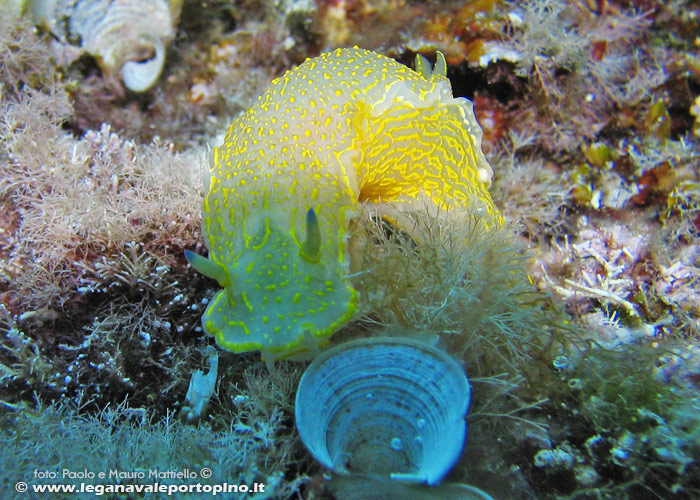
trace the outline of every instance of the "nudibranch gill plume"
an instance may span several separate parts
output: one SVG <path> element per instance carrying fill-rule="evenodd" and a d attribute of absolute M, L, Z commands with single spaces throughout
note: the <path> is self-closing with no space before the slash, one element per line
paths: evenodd
<path fill-rule="evenodd" d="M 187 251 L 187 258 L 196 270 L 218 281 L 223 288 L 212 300 L 203 317 L 204 330 L 223 348 L 236 353 L 259 350 L 267 361 L 299 356 L 302 352 L 314 350 L 354 316 L 358 297 L 347 277 L 349 265 L 346 248 L 350 221 L 357 213 L 358 203 L 410 205 L 422 199 L 448 210 L 468 209 L 499 222 L 503 221 L 488 192 L 492 171 L 481 150 L 481 130 L 475 120 L 471 101 L 453 97 L 442 53 L 433 70 L 425 59 L 418 57 L 415 71 L 379 54 L 358 48 L 343 48 L 309 59 L 273 82 L 253 107 L 231 124 L 223 145 L 213 150 L 208 192 L 203 204 L 203 230 L 209 252 L 208 258 Z"/>

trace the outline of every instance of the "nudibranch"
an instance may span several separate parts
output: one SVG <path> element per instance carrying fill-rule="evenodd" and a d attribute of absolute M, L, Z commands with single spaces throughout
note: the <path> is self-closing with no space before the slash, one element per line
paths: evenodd
<path fill-rule="evenodd" d="M 357 213 L 358 203 L 394 204 L 404 206 L 426 200 L 446 210 L 466 209 L 502 221 L 488 193 L 492 171 L 481 150 L 481 134 L 469 100 L 453 97 L 441 53 L 433 70 L 424 58 L 418 58 L 415 71 L 377 53 L 357 48 L 343 48 L 309 59 L 273 82 L 253 107 L 232 123 L 222 146 L 213 149 L 208 192 L 203 203 L 203 227 L 209 258 L 187 251 L 187 258 L 196 270 L 218 281 L 223 288 L 210 303 L 202 319 L 204 329 L 222 348 L 236 353 L 259 350 L 268 362 L 315 350 L 355 315 L 358 295 L 347 278 L 349 265 L 346 249 L 350 221 Z"/>

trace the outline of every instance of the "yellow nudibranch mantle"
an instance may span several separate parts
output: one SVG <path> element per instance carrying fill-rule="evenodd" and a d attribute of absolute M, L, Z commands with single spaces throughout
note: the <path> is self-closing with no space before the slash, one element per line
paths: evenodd
<path fill-rule="evenodd" d="M 314 349 L 351 318 L 357 309 L 357 295 L 347 278 L 349 264 L 346 249 L 349 223 L 360 203 L 410 205 L 422 199 L 448 210 L 466 209 L 502 221 L 488 193 L 492 171 L 481 150 L 481 134 L 469 100 L 453 97 L 441 53 L 434 71 L 425 59 L 418 57 L 416 72 L 380 54 L 357 48 L 336 50 L 309 60 L 275 80 L 255 105 L 231 124 L 224 143 L 213 151 L 209 188 L 203 207 L 203 227 L 210 258 L 187 252 L 187 258 L 195 269 L 218 281 L 223 288 L 211 301 L 203 317 L 204 330 L 224 349 L 238 353 L 258 349 L 269 362 Z"/>

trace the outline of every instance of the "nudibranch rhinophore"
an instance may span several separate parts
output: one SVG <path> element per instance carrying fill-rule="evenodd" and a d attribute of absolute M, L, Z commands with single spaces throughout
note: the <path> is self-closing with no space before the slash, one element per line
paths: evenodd
<path fill-rule="evenodd" d="M 218 281 L 223 288 L 211 301 L 202 319 L 205 332 L 215 337 L 219 346 L 234 353 L 259 350 L 268 362 L 293 356 L 314 349 L 354 316 L 358 296 L 348 280 L 347 240 L 349 223 L 360 203 L 409 206 L 422 199 L 449 211 L 465 209 L 499 221 L 503 221 L 488 192 L 492 171 L 481 150 L 482 132 L 475 119 L 471 101 L 453 97 L 441 53 L 433 70 L 425 59 L 418 57 L 415 71 L 375 52 L 356 48 L 334 50 L 309 60 L 275 80 L 254 106 L 231 124 L 223 145 L 213 150 L 208 192 L 203 204 L 203 228 L 210 257 L 187 252 L 187 258 L 196 270 Z"/>

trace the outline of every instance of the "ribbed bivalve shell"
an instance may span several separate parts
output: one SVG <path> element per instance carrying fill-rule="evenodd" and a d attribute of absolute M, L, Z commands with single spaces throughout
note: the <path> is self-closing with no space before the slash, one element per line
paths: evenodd
<path fill-rule="evenodd" d="M 470 388 L 466 375 L 457 362 L 439 348 L 412 339 L 383 337 L 347 342 L 322 353 L 311 364 L 301 378 L 295 404 L 296 424 L 303 442 L 317 460 L 330 470 L 342 474 L 368 474 L 389 476 L 393 479 L 433 484 L 441 480 L 459 458 L 466 435 L 465 417 L 470 402 Z"/>

